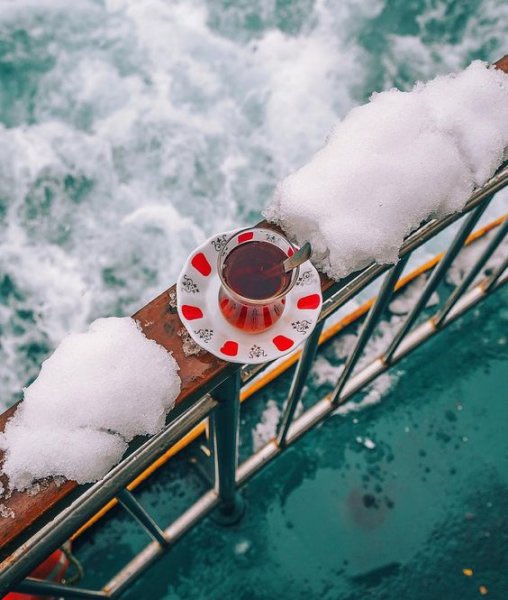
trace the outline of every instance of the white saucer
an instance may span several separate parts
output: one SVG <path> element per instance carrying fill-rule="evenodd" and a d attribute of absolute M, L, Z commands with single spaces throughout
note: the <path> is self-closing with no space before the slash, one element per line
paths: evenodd
<path fill-rule="evenodd" d="M 286 303 L 283 315 L 272 327 L 260 333 L 246 333 L 228 323 L 223 316 L 219 308 L 218 295 L 221 283 L 217 272 L 217 263 L 218 255 L 228 239 L 236 230 L 214 235 L 193 251 L 187 260 L 177 280 L 177 307 L 180 318 L 194 341 L 200 346 L 221 359 L 238 363 L 257 364 L 276 359 L 291 352 L 308 337 L 316 325 L 322 305 L 321 285 L 318 273 L 309 260 L 301 265 L 299 277 L 296 284 L 286 297 Z"/>

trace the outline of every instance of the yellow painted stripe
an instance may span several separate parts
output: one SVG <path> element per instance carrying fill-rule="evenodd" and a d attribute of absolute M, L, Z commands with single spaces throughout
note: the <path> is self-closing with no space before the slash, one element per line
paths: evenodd
<path fill-rule="evenodd" d="M 206 431 L 206 420 L 196 426 L 187 434 L 153 463 L 127 486 L 128 490 L 133 490 L 175 455 Z M 242 390 L 240 396 L 241 403 L 270 383 L 297 362 L 301 355 L 301 350 L 292 355 Z M 327 328 L 321 335 L 318 343 L 321 345 L 336 335 L 342 330 L 359 319 L 368 312 L 375 300 L 375 296 L 333 325 Z M 399 280 L 396 286 L 396 291 L 407 285 L 419 276 L 432 269 L 443 257 L 443 253 L 440 253 Z M 117 504 L 117 500 L 113 499 L 109 502 L 78 530 L 72 535 L 71 540 L 75 539 L 97 522 L 111 509 Z M 466 239 L 466 246 L 482 237 L 494 228 L 500 225 L 508 216 L 508 214 L 500 217 L 474 232 Z"/>

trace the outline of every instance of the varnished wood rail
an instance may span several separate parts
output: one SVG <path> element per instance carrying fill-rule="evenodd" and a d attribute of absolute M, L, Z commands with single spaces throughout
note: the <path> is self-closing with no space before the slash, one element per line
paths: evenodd
<path fill-rule="evenodd" d="M 181 391 L 176 401 L 176 406 L 186 403 L 190 403 L 214 388 L 239 369 L 240 365 L 226 362 L 203 350 L 196 354 L 186 355 L 183 346 L 186 340 L 185 329 L 177 313 L 176 306 L 176 290 L 174 285 L 131 316 L 139 323 L 145 335 L 173 353 L 180 367 Z M 1 501 L 16 514 L 14 519 L 8 518 L 0 519 L 0 561 L 10 552 L 14 539 L 17 545 L 30 535 L 34 528 L 46 522 L 55 512 L 67 505 L 83 487 L 72 481 L 67 481 L 58 487 L 53 481 L 35 496 L 22 492 L 14 492 L 9 499 Z M 321 279 L 323 293 L 326 298 L 337 283 L 323 275 Z M 0 430 L 3 431 L 7 420 L 16 412 L 17 404 L 0 415 Z M 278 230 L 274 225 L 262 222 L 260 226 Z M 133 441 L 133 446 L 139 445 L 140 439 Z M 7 480 L 2 475 L 2 481 L 6 487 Z M 0 461 L 4 457 L 0 451 Z M 173 416 L 169 413 L 168 420 Z"/>

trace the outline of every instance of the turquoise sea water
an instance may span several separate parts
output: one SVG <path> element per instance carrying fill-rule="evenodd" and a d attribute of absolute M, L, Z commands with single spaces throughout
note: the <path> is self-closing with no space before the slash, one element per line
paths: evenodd
<path fill-rule="evenodd" d="M 82 330 L 95 317 L 129 314 L 172 283 L 187 253 L 209 234 L 241 224 L 256 223 L 278 180 L 305 162 L 322 145 L 334 121 L 372 93 L 395 85 L 404 89 L 416 81 L 461 68 L 474 59 L 495 60 L 507 51 L 508 7 L 504 0 L 420 0 L 254 1 L 72 0 L 0 0 L 0 406 L 6 406 L 21 397 L 21 388 L 35 378 L 41 363 L 68 331 Z"/>
<path fill-rule="evenodd" d="M 437 335 L 390 371 L 393 384 L 380 403 L 358 412 L 332 416 L 325 424 L 306 435 L 241 490 L 248 507 L 242 522 L 227 529 L 206 518 L 125 593 L 125 599 L 211 599 L 235 598 L 253 600 L 304 598 L 328 600 L 391 600 L 399 597 L 414 600 L 473 600 L 481 597 L 480 586 L 486 586 L 489 599 L 504 600 L 508 595 L 506 556 L 508 548 L 508 440 L 505 430 L 508 408 L 506 400 L 508 348 L 508 289 L 504 288 L 442 333 Z M 147 535 L 121 509 L 115 509 L 111 521 L 104 520 L 74 546 L 86 569 L 85 583 L 99 588 L 149 541 Z M 137 490 L 136 495 L 164 527 L 206 489 L 184 451 Z M 242 408 L 241 455 L 251 450 L 252 428 L 271 400 L 281 401 L 290 377 L 285 377 L 248 400 Z M 330 388 L 315 371 L 308 389 L 314 401 Z M 321 358 L 335 354 L 337 341 L 324 348 Z M 473 577 L 465 576 L 462 569 L 472 569 Z"/>

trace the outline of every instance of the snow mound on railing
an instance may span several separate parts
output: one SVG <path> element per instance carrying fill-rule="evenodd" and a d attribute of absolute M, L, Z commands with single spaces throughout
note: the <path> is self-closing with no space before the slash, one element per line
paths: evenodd
<path fill-rule="evenodd" d="M 120 460 L 127 447 L 127 442 L 138 435 L 155 434 L 163 427 L 167 412 L 173 407 L 180 388 L 178 365 L 172 355 L 154 341 L 146 338 L 134 320 L 130 318 L 102 318 L 92 323 L 87 333 L 68 335 L 43 364 L 39 376 L 24 392 L 24 399 L 0 436 L 0 447 L 6 451 L 2 471 L 8 476 L 10 489 L 25 489 L 38 479 L 61 476 L 84 483 L 99 479 Z"/>
<path fill-rule="evenodd" d="M 461 209 L 475 187 L 484 183 L 502 162 L 508 143 L 508 75 L 476 60 L 460 74 L 439 77 L 425 84 L 418 83 L 411 92 L 402 92 L 395 89 L 373 95 L 369 103 L 354 109 L 334 128 L 326 144 L 310 162 L 281 182 L 265 215 L 270 221 L 278 223 L 292 239 L 300 244 L 307 240 L 312 243 L 315 263 L 332 278 L 339 279 L 375 261 L 382 264 L 396 262 L 403 239 L 423 221 L 432 216 L 440 217 Z"/>

